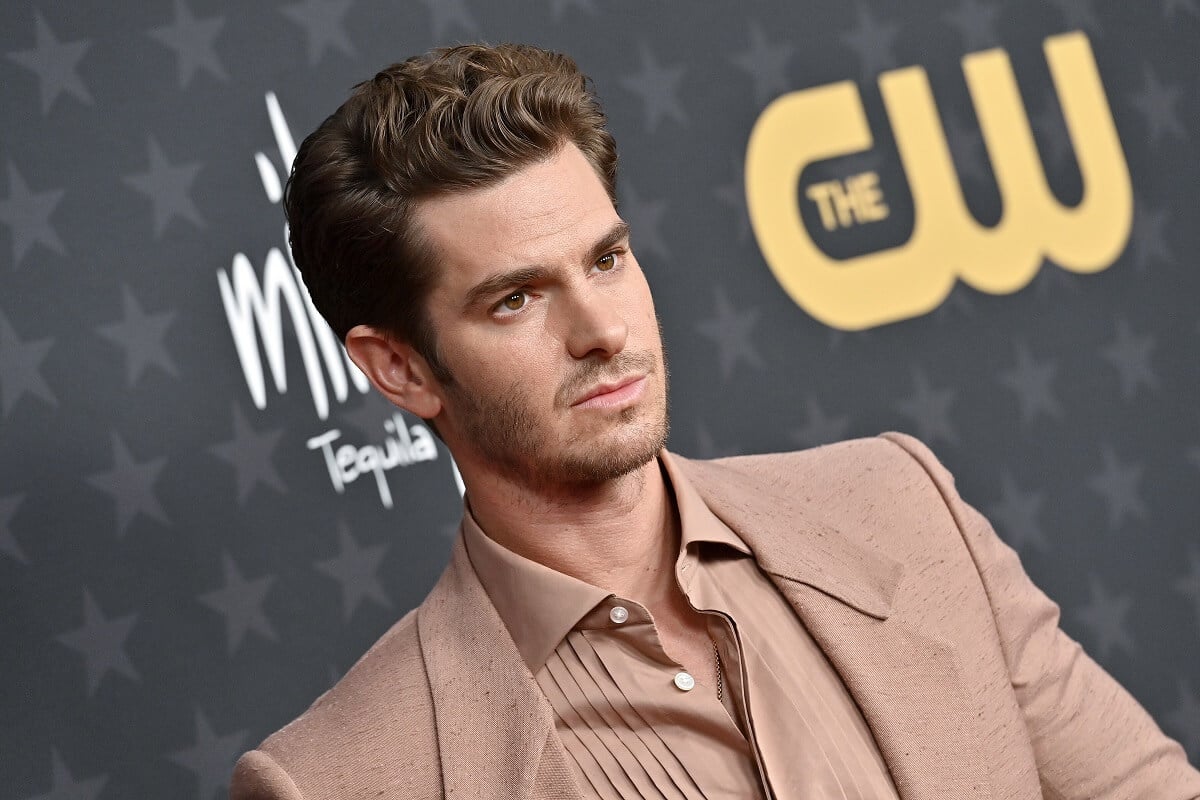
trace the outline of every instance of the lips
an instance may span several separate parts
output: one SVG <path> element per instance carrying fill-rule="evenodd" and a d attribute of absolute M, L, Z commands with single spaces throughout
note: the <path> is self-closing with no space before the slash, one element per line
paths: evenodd
<path fill-rule="evenodd" d="M 645 377 L 644 373 L 625 377 L 616 381 L 611 381 L 600 384 L 591 389 L 572 404 L 573 407 L 590 406 L 603 406 L 619 404 L 634 398 L 640 394 Z"/>

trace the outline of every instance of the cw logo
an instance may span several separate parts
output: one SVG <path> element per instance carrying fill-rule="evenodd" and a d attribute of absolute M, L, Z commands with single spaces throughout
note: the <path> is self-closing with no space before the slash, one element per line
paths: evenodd
<path fill-rule="evenodd" d="M 961 62 L 996 178 L 1004 212 L 996 227 L 981 227 L 966 207 L 925 70 L 915 66 L 887 72 L 878 78 L 881 92 L 914 203 L 913 234 L 904 245 L 840 262 L 825 255 L 808 235 L 797 204 L 797 185 L 801 172 L 809 163 L 871 149 L 873 141 L 855 83 L 844 81 L 780 96 L 762 112 L 752 131 L 747 148 L 745 176 L 749 216 L 763 255 L 777 280 L 797 304 L 820 321 L 840 329 L 857 330 L 925 314 L 940 305 L 959 278 L 976 289 L 995 294 L 1014 293 L 1033 279 L 1045 257 L 1076 273 L 1094 273 L 1111 266 L 1127 244 L 1133 213 L 1132 189 L 1128 169 L 1089 42 L 1081 32 L 1048 37 L 1044 49 L 1082 176 L 1083 196 L 1077 207 L 1063 207 L 1049 189 L 1007 54 L 1000 48 L 966 55 Z"/>

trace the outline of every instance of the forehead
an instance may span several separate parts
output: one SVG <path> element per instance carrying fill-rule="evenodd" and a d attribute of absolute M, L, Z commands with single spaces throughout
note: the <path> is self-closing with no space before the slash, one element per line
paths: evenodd
<path fill-rule="evenodd" d="M 587 252 L 596 239 L 607 233 L 619 218 L 602 183 L 591 164 L 575 145 L 567 143 L 547 159 L 523 168 L 499 183 L 490 186 L 426 199 L 416 206 L 416 224 L 442 266 L 439 284 L 442 288 L 471 284 L 490 273 L 518 267 L 566 263 Z"/>

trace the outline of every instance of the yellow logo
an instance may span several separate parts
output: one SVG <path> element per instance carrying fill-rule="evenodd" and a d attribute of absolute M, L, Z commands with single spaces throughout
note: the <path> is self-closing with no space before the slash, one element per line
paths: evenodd
<path fill-rule="evenodd" d="M 859 330 L 924 314 L 939 306 L 959 278 L 975 289 L 994 294 L 1014 293 L 1032 281 L 1045 257 L 1076 273 L 1093 273 L 1109 268 L 1127 245 L 1134 210 L 1128 169 L 1090 45 L 1084 33 L 1075 32 L 1047 38 L 1044 49 L 1082 176 L 1083 198 L 1069 209 L 1057 201 L 1049 188 L 1007 54 L 1000 48 L 969 54 L 961 62 L 999 189 L 1004 214 L 994 227 L 982 227 L 967 209 L 924 68 L 910 67 L 882 73 L 880 89 L 913 200 L 914 220 L 910 240 L 899 246 L 846 260 L 833 260 L 815 245 L 800 215 L 796 189 L 802 171 L 809 163 L 869 150 L 874 144 L 857 87 L 850 80 L 782 95 L 763 110 L 752 131 L 747 148 L 745 176 L 749 216 L 764 258 L 778 281 L 796 303 L 819 321 L 840 329 Z M 884 219 L 889 212 L 873 172 L 813 185 L 806 192 L 827 230 Z"/>

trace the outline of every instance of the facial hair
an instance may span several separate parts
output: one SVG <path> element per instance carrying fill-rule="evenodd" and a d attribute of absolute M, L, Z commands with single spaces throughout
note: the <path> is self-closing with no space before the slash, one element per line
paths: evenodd
<path fill-rule="evenodd" d="M 653 460 L 666 443 L 669 427 L 667 409 L 667 373 L 665 355 L 658 357 L 651 351 L 622 352 L 610 358 L 581 360 L 555 391 L 552 413 L 556 416 L 569 409 L 572 403 L 592 386 L 608 381 L 615 381 L 640 372 L 649 380 L 657 376 L 663 385 L 660 396 L 646 397 L 640 405 L 621 409 L 609 425 L 626 428 L 618 443 L 606 444 L 589 441 L 589 428 L 571 432 L 564 442 L 552 441 L 549 428 L 542 425 L 522 389 L 524 382 L 519 378 L 499 390 L 465 386 L 459 376 L 444 387 L 456 409 L 455 420 L 464 437 L 484 458 L 508 472 L 514 478 L 529 486 L 563 485 L 580 486 L 598 485 L 625 475 Z"/>

